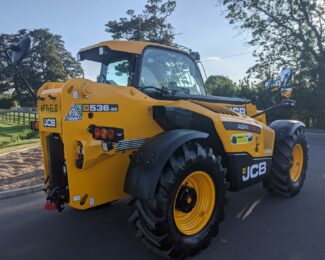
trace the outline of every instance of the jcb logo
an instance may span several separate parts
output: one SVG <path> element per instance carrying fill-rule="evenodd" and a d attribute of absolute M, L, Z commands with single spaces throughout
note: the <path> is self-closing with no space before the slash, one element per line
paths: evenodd
<path fill-rule="evenodd" d="M 254 164 L 252 165 L 242 169 L 242 180 L 245 182 L 249 180 L 249 179 L 253 179 L 259 176 L 264 175 L 267 171 L 267 166 L 266 162 L 260 162 L 262 163 Z"/>
<path fill-rule="evenodd" d="M 227 108 L 233 111 L 242 115 L 246 115 L 246 108 L 242 107 L 229 107 Z"/>
<path fill-rule="evenodd" d="M 43 126 L 45 127 L 49 127 L 54 128 L 56 127 L 56 119 L 54 118 L 44 118 L 43 122 Z"/>

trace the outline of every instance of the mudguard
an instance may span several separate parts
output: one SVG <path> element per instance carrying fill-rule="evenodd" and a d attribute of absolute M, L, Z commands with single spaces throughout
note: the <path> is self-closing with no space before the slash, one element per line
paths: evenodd
<path fill-rule="evenodd" d="M 273 122 L 268 126 L 271 128 L 275 131 L 276 139 L 276 141 L 280 141 L 287 136 L 292 136 L 296 130 L 300 127 L 305 127 L 305 124 L 299 121 L 291 120 L 277 120 Z"/>
<path fill-rule="evenodd" d="M 149 199 L 154 197 L 159 178 L 163 168 L 172 154 L 182 145 L 187 142 L 196 139 L 203 139 L 207 138 L 209 134 L 203 132 L 185 129 L 180 129 L 176 130 L 172 130 L 164 132 L 152 138 L 148 141 L 131 157 L 131 161 L 127 173 L 124 185 L 124 191 L 129 194 L 135 197 L 145 199 Z"/>

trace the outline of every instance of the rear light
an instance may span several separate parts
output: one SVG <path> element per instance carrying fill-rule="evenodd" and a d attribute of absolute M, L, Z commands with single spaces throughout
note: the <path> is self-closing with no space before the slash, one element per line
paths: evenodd
<path fill-rule="evenodd" d="M 36 131 L 38 132 L 39 130 L 39 122 L 37 121 L 32 121 L 30 122 L 31 126 L 31 130 Z"/>
<path fill-rule="evenodd" d="M 88 128 L 88 132 L 92 134 L 93 138 L 97 140 L 100 140 L 108 142 L 116 142 L 120 141 L 124 139 L 124 130 L 120 128 L 108 127 L 104 127 L 100 126 L 90 125 Z"/>
<path fill-rule="evenodd" d="M 97 127 L 95 127 L 93 131 L 93 136 L 94 134 L 95 139 L 100 139 L 101 137 L 101 129 Z"/>
<path fill-rule="evenodd" d="M 101 128 L 101 138 L 102 140 L 109 139 L 109 130 L 106 128 Z"/>
<path fill-rule="evenodd" d="M 114 129 L 108 129 L 108 139 L 110 140 L 114 140 L 115 138 L 115 133 Z"/>

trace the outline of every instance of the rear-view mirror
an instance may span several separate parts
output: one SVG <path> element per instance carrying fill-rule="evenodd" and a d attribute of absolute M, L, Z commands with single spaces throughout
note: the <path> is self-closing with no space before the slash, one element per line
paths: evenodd
<path fill-rule="evenodd" d="M 27 56 L 31 49 L 32 43 L 32 38 L 29 36 L 25 36 L 17 45 L 11 46 L 12 53 L 11 56 L 11 60 L 14 65 L 17 65 Z"/>
<path fill-rule="evenodd" d="M 287 68 L 283 68 L 280 73 L 280 77 L 281 85 L 285 87 L 289 85 L 292 77 L 292 73 L 291 69 Z"/>

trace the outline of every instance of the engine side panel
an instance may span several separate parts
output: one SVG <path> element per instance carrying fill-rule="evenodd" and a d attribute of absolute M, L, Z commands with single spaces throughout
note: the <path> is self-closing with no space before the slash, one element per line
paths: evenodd
<path fill-rule="evenodd" d="M 273 150 L 274 134 L 272 130 L 267 128 L 263 128 L 256 124 L 238 121 L 234 118 L 230 121 L 222 121 L 223 128 L 216 128 L 212 119 L 192 111 L 177 107 L 163 106 L 153 106 L 153 117 L 164 130 L 179 129 L 193 129 L 209 133 L 209 137 L 201 142 L 213 148 L 215 152 L 223 157 L 223 164 L 228 169 L 227 174 L 227 180 L 230 184 L 230 189 L 236 191 L 245 188 L 262 180 L 269 172 L 271 168 L 272 159 L 271 155 Z M 217 130 L 220 136 L 216 134 Z M 247 153 L 248 150 L 251 154 Z"/>

